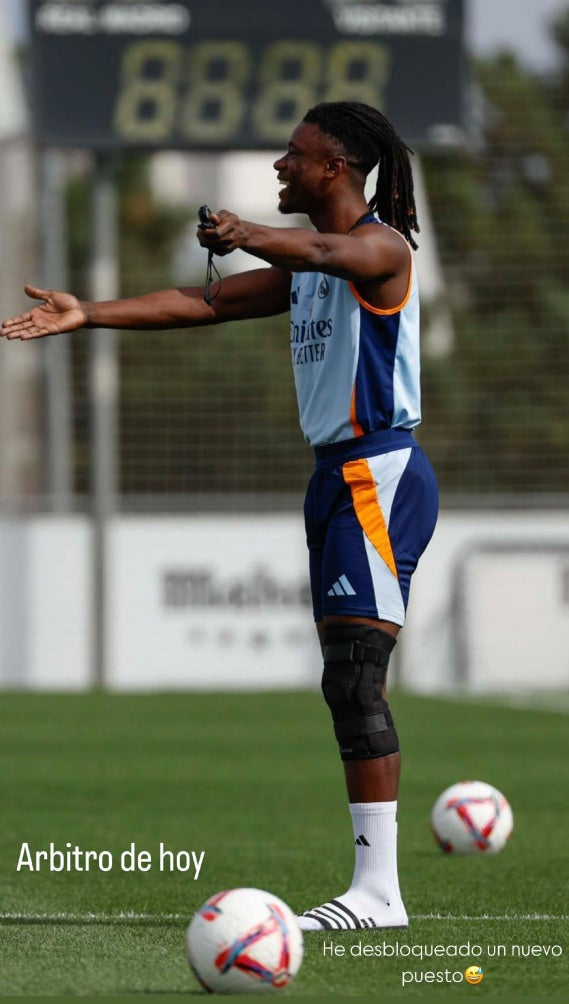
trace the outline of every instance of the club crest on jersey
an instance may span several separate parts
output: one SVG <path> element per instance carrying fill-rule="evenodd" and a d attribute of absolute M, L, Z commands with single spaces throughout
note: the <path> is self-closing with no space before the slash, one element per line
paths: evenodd
<path fill-rule="evenodd" d="M 327 279 L 324 275 L 318 287 L 318 295 L 320 299 L 324 299 L 328 295 L 330 291 L 330 286 Z"/>

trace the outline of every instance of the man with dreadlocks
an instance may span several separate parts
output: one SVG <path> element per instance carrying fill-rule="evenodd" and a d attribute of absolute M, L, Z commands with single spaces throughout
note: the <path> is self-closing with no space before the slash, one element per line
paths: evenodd
<path fill-rule="evenodd" d="M 200 288 L 179 288 L 106 303 L 81 302 L 69 294 L 26 287 L 27 294 L 45 303 L 3 325 L 6 337 L 26 339 L 73 330 L 82 326 L 141 329 L 191 327 L 291 312 L 291 348 L 302 430 L 316 454 L 316 468 L 307 492 L 305 511 L 314 614 L 323 652 L 322 690 L 330 711 L 344 769 L 355 844 L 355 868 L 349 890 L 300 916 L 304 931 L 406 926 L 408 921 L 398 882 L 396 813 L 400 764 L 399 743 L 386 695 L 387 664 L 405 617 L 411 575 L 432 534 L 437 514 L 437 485 L 430 464 L 411 434 L 420 419 L 418 294 L 411 252 L 418 229 L 408 149 L 383 114 L 362 103 L 334 102 L 313 107 L 293 133 L 286 152 L 274 165 L 280 183 L 279 208 L 283 214 L 306 213 L 314 228 L 272 228 L 245 221 L 223 209 L 212 216 L 214 227 L 197 231 L 201 245 L 220 256 L 240 248 L 271 266 L 227 277 L 210 297 Z M 368 206 L 364 194 L 365 177 L 378 164 L 377 189 Z"/>

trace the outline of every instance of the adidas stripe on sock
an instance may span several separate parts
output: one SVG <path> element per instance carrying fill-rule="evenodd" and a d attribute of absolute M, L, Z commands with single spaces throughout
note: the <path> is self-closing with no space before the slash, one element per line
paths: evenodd
<path fill-rule="evenodd" d="M 354 836 L 355 854 L 355 864 L 352 882 L 346 893 L 306 912 L 298 918 L 302 930 L 342 930 L 389 927 L 406 927 L 408 922 L 406 912 L 400 894 L 397 867 L 397 824 L 396 819 L 397 801 L 369 803 L 351 803 L 350 808 Z"/>

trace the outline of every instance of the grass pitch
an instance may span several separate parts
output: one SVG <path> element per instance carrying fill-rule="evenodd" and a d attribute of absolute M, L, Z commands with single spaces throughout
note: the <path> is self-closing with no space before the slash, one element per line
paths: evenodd
<path fill-rule="evenodd" d="M 0 994 L 27 996 L 203 996 L 185 961 L 184 934 L 190 915 L 211 893 L 234 886 L 253 885 L 270 889 L 300 911 L 344 891 L 352 873 L 352 838 L 341 770 L 325 706 L 317 693 L 272 694 L 94 695 L 4 695 L 1 738 L 2 838 L 0 845 Z M 500 707 L 487 703 L 441 701 L 394 693 L 391 699 L 405 756 L 399 819 L 401 885 L 411 919 L 409 930 L 305 935 L 305 960 L 297 978 L 280 996 L 516 996 L 566 995 L 569 984 L 567 870 L 569 765 L 566 715 Z M 451 858 L 440 853 L 429 831 L 430 806 L 443 788 L 464 777 L 491 781 L 511 799 L 515 831 L 509 846 L 495 858 Z M 16 867 L 25 842 L 31 850 L 107 851 L 113 863 L 110 871 L 50 871 L 45 860 L 38 871 Z M 194 870 L 160 870 L 160 844 L 182 867 L 205 851 L 197 881 Z M 148 870 L 122 871 L 120 855 L 134 844 Z M 461 979 L 471 963 L 484 968 L 483 982 L 474 988 Z"/>

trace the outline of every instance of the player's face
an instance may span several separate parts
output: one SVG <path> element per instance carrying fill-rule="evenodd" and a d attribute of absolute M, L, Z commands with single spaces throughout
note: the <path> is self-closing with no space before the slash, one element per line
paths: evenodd
<path fill-rule="evenodd" d="M 279 193 L 278 209 L 282 214 L 299 213 L 309 213 L 312 206 L 324 197 L 326 186 L 326 165 L 329 161 L 331 153 L 327 139 L 313 123 L 301 123 L 295 130 L 288 145 L 286 153 L 274 163 L 274 168 L 277 172 L 278 180 L 284 184 Z"/>

